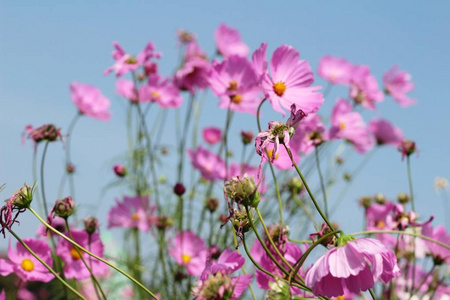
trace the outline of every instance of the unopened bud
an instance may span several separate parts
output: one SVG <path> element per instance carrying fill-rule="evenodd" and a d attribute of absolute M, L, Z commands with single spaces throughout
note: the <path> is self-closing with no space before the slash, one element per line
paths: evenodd
<path fill-rule="evenodd" d="M 118 177 L 123 177 L 127 174 L 126 167 L 122 164 L 117 164 L 115 165 L 114 165 L 113 169 L 115 173 Z"/>
<path fill-rule="evenodd" d="M 301 180 L 297 177 L 293 177 L 287 182 L 287 186 L 289 190 L 292 194 L 298 194 L 304 187 L 304 186 Z"/>
<path fill-rule="evenodd" d="M 173 220 L 169 217 L 165 215 L 161 215 L 163 216 L 158 216 L 156 220 L 156 227 L 160 230 L 164 230 L 172 226 L 173 226 Z"/>
<path fill-rule="evenodd" d="M 250 131 L 241 131 L 241 136 L 243 144 L 245 145 L 249 144 L 253 142 L 254 134 Z"/>
<path fill-rule="evenodd" d="M 12 199 L 12 204 L 17 207 L 20 208 L 26 208 L 29 206 L 33 199 L 33 194 L 34 186 L 32 187 L 28 186 L 25 182 L 23 186 L 23 187 L 13 194 Z"/>
<path fill-rule="evenodd" d="M 375 202 L 379 204 L 385 204 L 387 201 L 386 196 L 381 193 L 379 193 L 374 196 L 374 198 Z"/>
<path fill-rule="evenodd" d="M 260 196 L 252 176 L 251 178 L 246 174 L 242 177 L 233 177 L 225 182 L 224 187 L 224 192 L 227 194 L 228 198 L 237 203 L 245 206 L 256 207 L 258 206 L 260 200 Z"/>
<path fill-rule="evenodd" d="M 345 172 L 343 176 L 344 180 L 349 181 L 351 181 L 351 174 L 347 172 Z"/>
<path fill-rule="evenodd" d="M 73 199 L 69 196 L 61 200 L 57 200 L 53 209 L 54 213 L 58 216 L 64 218 L 66 218 L 73 214 L 73 213 L 75 209 L 75 205 Z"/>
<path fill-rule="evenodd" d="M 176 183 L 173 189 L 174 193 L 178 196 L 182 196 L 185 192 L 186 190 L 185 186 L 181 183 Z"/>
<path fill-rule="evenodd" d="M 213 197 L 212 198 L 208 198 L 205 203 L 206 208 L 212 213 L 218 208 L 219 203 L 218 199 L 217 199 Z"/>
<path fill-rule="evenodd" d="M 93 233 L 97 230 L 98 226 L 98 219 L 94 217 L 90 216 L 89 216 L 84 219 L 84 221 L 85 229 L 88 234 L 92 234 Z"/>
<path fill-rule="evenodd" d="M 372 200 L 370 196 L 361 196 L 359 199 L 359 203 L 362 207 L 367 208 L 371 205 L 371 202 Z"/>
<path fill-rule="evenodd" d="M 418 150 L 414 141 L 406 140 L 404 140 L 400 145 L 398 148 L 398 150 L 402 153 L 402 157 L 409 156 Z"/>
<path fill-rule="evenodd" d="M 402 204 L 404 204 L 408 203 L 410 199 L 408 194 L 404 193 L 399 193 L 397 197 L 397 201 Z"/>
<path fill-rule="evenodd" d="M 75 170 L 75 166 L 73 164 L 69 163 L 66 165 L 66 172 L 70 174 L 74 173 Z"/>
<path fill-rule="evenodd" d="M 291 299 L 290 287 L 289 287 L 288 283 L 280 278 L 275 278 L 275 281 L 269 281 L 269 288 L 270 288 L 267 292 L 266 299 L 269 300 L 280 300 Z"/>

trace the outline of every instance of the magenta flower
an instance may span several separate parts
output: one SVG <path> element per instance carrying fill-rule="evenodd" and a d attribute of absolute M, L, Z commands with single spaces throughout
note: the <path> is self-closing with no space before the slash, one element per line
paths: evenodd
<path fill-rule="evenodd" d="M 132 102 L 142 102 L 144 97 L 143 98 L 143 94 L 142 87 L 137 90 L 137 92 L 133 82 L 129 80 L 124 79 L 120 79 L 116 81 L 116 93 Z"/>
<path fill-rule="evenodd" d="M 366 226 L 366 230 L 391 230 L 395 228 L 395 220 L 393 220 L 393 213 L 395 204 L 392 202 L 388 202 L 384 204 L 373 203 L 369 206 L 367 208 L 365 212 L 366 220 L 367 224 Z"/>
<path fill-rule="evenodd" d="M 205 268 L 207 255 L 207 248 L 203 240 L 190 231 L 184 231 L 176 234 L 175 238 L 171 241 L 169 250 L 169 254 L 173 257 L 178 265 L 185 266 L 187 271 L 189 275 L 196 276 L 200 276 Z"/>
<path fill-rule="evenodd" d="M 285 115 L 283 108 L 289 110 L 292 104 L 296 104 L 297 108 L 303 110 L 306 114 L 310 113 L 317 112 L 324 100 L 322 94 L 315 92 L 322 87 L 310 87 L 314 80 L 310 65 L 307 61 L 301 60 L 298 52 L 292 46 L 282 45 L 274 51 L 270 64 L 271 76 L 266 73 L 263 77 L 262 83 L 262 87 L 266 96 L 270 101 L 274 110 Z"/>
<path fill-rule="evenodd" d="M 113 166 L 113 170 L 115 174 L 119 177 L 124 177 L 127 173 L 127 171 L 125 165 L 121 164 L 116 164 Z"/>
<path fill-rule="evenodd" d="M 187 44 L 185 53 L 184 58 L 185 61 L 189 61 L 189 60 L 197 58 L 207 61 L 207 55 L 201 48 L 199 44 L 195 41 L 194 41 Z"/>
<path fill-rule="evenodd" d="M 211 126 L 203 129 L 202 134 L 203 138 L 208 144 L 213 145 L 217 143 L 221 140 L 222 136 L 222 133 L 220 128 L 212 126 Z"/>
<path fill-rule="evenodd" d="M 234 55 L 227 58 L 222 62 L 214 62 L 208 79 L 210 87 L 216 96 L 220 97 L 219 107 L 226 109 L 255 114 L 258 106 L 261 101 L 258 96 L 261 91 L 259 87 L 259 80 L 255 72 L 251 63 L 244 57 Z"/>
<path fill-rule="evenodd" d="M 54 277 L 47 269 L 44 265 L 35 258 L 17 241 L 15 252 L 9 245 L 8 252 L 8 256 L 9 260 L 0 259 L 0 276 L 6 276 L 12 273 L 16 274 L 22 281 L 34 281 L 47 282 L 51 281 Z M 43 241 L 31 238 L 23 239 L 23 240 L 27 246 L 37 254 L 44 262 L 50 266 L 52 266 L 51 248 Z"/>
<path fill-rule="evenodd" d="M 56 250 L 56 254 L 60 256 L 65 265 L 64 272 L 66 278 L 73 278 L 79 280 L 89 278 L 90 274 L 88 270 L 81 259 L 81 255 L 96 276 L 105 276 L 108 272 L 108 266 L 102 262 L 92 257 L 80 250 L 78 252 L 73 245 L 64 239 L 60 238 Z M 104 246 L 97 231 L 89 235 L 85 230 L 77 229 L 71 229 L 73 240 L 85 249 L 90 249 L 90 252 L 100 257 L 103 257 L 104 251 Z"/>
<path fill-rule="evenodd" d="M 325 126 L 322 122 L 320 116 L 316 114 L 308 114 L 300 123 L 293 136 L 290 142 L 292 148 L 297 150 L 304 154 L 308 154 L 313 151 L 316 146 L 323 142 L 322 136 L 325 131 Z"/>
<path fill-rule="evenodd" d="M 397 264 L 397 260 L 393 251 L 377 240 L 368 238 L 356 239 L 350 236 L 341 236 L 338 240 L 338 246 L 332 249 L 318 259 L 307 272 L 305 280 L 307 286 L 311 287 L 314 294 L 329 297 L 334 297 L 343 295 L 346 289 L 352 293 L 358 294 L 362 291 L 366 291 L 374 286 L 376 280 L 380 280 L 387 284 L 392 278 L 400 275 L 400 270 Z"/>
<path fill-rule="evenodd" d="M 253 274 L 248 274 L 231 278 L 230 275 L 242 267 L 245 261 L 243 257 L 237 252 L 233 251 L 230 249 L 226 249 L 219 257 L 217 261 L 209 262 L 202 274 L 200 279 L 193 290 L 193 294 L 198 300 L 221 299 L 238 299 L 248 287 L 252 280 Z"/>
<path fill-rule="evenodd" d="M 373 137 L 370 135 L 361 115 L 353 110 L 352 106 L 346 101 L 342 99 L 338 99 L 332 111 L 331 122 L 331 127 L 326 136 L 327 139 L 345 139 L 352 143 L 359 153 L 363 153 L 371 149 L 374 145 Z"/>
<path fill-rule="evenodd" d="M 81 83 L 73 82 L 70 86 L 72 100 L 75 104 L 81 113 L 89 116 L 93 118 L 105 121 L 109 121 L 110 117 L 110 113 L 109 109 L 110 105 L 110 101 L 106 97 L 102 95 L 100 90 L 95 87 L 91 85 Z"/>
<path fill-rule="evenodd" d="M 368 109 L 375 109 L 375 103 L 383 101 L 383 93 L 379 89 L 378 84 L 376 79 L 370 72 L 369 66 L 364 65 L 359 66 L 354 66 L 352 72 L 352 76 L 350 82 L 350 96 L 356 104 L 360 104 L 364 107 Z"/>
<path fill-rule="evenodd" d="M 189 156 L 192 164 L 194 168 L 200 171 L 203 178 L 210 180 L 221 180 L 225 179 L 226 175 L 225 163 L 220 157 L 210 151 L 199 146 L 196 150 L 187 150 Z"/>
<path fill-rule="evenodd" d="M 449 263 L 450 261 L 450 250 L 439 245 L 435 243 L 425 240 L 425 243 L 428 250 L 427 251 L 433 258 L 436 264 Z M 427 236 L 431 238 L 446 244 L 450 246 L 450 234 L 448 234 L 444 226 L 440 225 L 434 228 L 429 223 L 422 226 L 422 235 Z"/>
<path fill-rule="evenodd" d="M 353 69 L 352 64 L 345 59 L 336 57 L 328 55 L 321 58 L 318 68 L 318 72 L 319 76 L 333 84 L 348 85 L 350 84 L 350 79 L 352 75 Z"/>
<path fill-rule="evenodd" d="M 245 57 L 249 54 L 249 49 L 247 45 L 242 42 L 241 37 L 239 33 L 236 29 L 229 27 L 225 24 L 220 24 L 216 30 L 214 34 L 217 50 L 222 56 L 227 57 L 233 55 L 237 55 Z"/>
<path fill-rule="evenodd" d="M 198 58 L 192 58 L 185 62 L 185 63 L 176 73 L 174 79 L 174 84 L 181 90 L 186 90 L 192 93 L 195 93 L 196 89 L 203 90 L 208 86 L 208 76 L 210 68 L 210 63 L 204 59 Z"/>
<path fill-rule="evenodd" d="M 183 99 L 180 95 L 178 88 L 171 82 L 170 83 L 169 78 L 162 79 L 159 75 L 153 74 L 148 77 L 148 85 L 143 86 L 139 89 L 142 94 L 142 101 L 145 102 L 152 101 L 150 102 L 155 102 L 162 108 L 176 108 L 182 105 Z"/>
<path fill-rule="evenodd" d="M 140 196 L 132 197 L 124 196 L 123 201 L 116 200 L 116 206 L 111 208 L 108 214 L 108 228 L 120 227 L 123 228 L 137 228 L 141 231 L 146 231 L 149 229 L 150 221 L 150 216 L 154 213 L 155 207 L 150 208 L 149 203 L 149 196 Z"/>
<path fill-rule="evenodd" d="M 136 71 L 138 67 L 144 65 L 149 59 L 154 58 L 159 58 L 161 55 L 161 53 L 155 51 L 155 47 L 153 43 L 149 42 L 141 53 L 136 57 L 135 57 L 130 54 L 126 53 L 119 43 L 113 41 L 113 45 L 115 49 L 112 53 L 112 55 L 115 61 L 115 64 L 104 71 L 104 75 L 107 75 L 112 72 L 115 72 L 117 77 L 121 76 L 130 71 Z"/>
<path fill-rule="evenodd" d="M 386 120 L 382 119 L 378 120 L 372 120 L 369 124 L 368 129 L 374 136 L 376 140 L 378 145 L 392 145 L 397 147 L 404 139 L 402 131 Z"/>
<path fill-rule="evenodd" d="M 413 104 L 417 104 L 417 101 L 408 97 L 409 96 L 405 95 L 414 89 L 414 85 L 411 81 L 411 75 L 404 71 L 398 71 L 398 66 L 393 66 L 389 71 L 384 74 L 383 79 L 383 83 L 387 94 L 391 95 L 394 100 L 399 103 L 402 107 L 406 107 Z"/>

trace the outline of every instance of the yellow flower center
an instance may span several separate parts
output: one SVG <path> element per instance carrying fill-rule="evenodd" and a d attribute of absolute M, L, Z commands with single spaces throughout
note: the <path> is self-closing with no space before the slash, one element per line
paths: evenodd
<path fill-rule="evenodd" d="M 269 150 L 267 150 L 268 157 L 271 158 L 273 154 L 273 151 L 275 150 L 271 149 Z M 275 156 L 275 160 L 279 157 L 279 153 L 278 152 Z"/>
<path fill-rule="evenodd" d="M 73 259 L 75 260 L 79 260 L 81 258 L 80 254 L 82 253 L 80 251 L 82 250 L 77 251 L 77 248 L 76 250 L 73 246 L 70 251 L 70 253 Z"/>
<path fill-rule="evenodd" d="M 138 213 L 134 213 L 131 217 L 132 221 L 139 221 L 140 219 L 140 215 Z"/>
<path fill-rule="evenodd" d="M 280 97 L 285 93 L 286 87 L 285 83 L 281 82 L 278 82 L 273 84 L 273 91 L 274 91 L 276 95 L 280 96 Z"/>
<path fill-rule="evenodd" d="M 130 58 L 126 59 L 125 63 L 130 64 L 135 64 L 137 63 L 137 59 L 133 57 L 128 57 Z"/>
<path fill-rule="evenodd" d="M 347 126 L 343 123 L 340 123 L 339 128 L 342 130 L 344 130 L 346 127 Z"/>
<path fill-rule="evenodd" d="M 157 91 L 153 91 L 151 94 L 151 97 L 155 99 L 159 99 L 161 97 L 159 93 Z"/>
<path fill-rule="evenodd" d="M 386 225 L 384 221 L 380 220 L 376 221 L 376 224 L 375 224 L 377 228 L 385 228 Z"/>
<path fill-rule="evenodd" d="M 343 295 L 335 297 L 336 300 L 345 300 L 345 296 Z"/>
<path fill-rule="evenodd" d="M 22 269 L 28 272 L 30 272 L 34 270 L 34 263 L 29 259 L 24 259 L 21 264 Z"/>
<path fill-rule="evenodd" d="M 236 94 L 238 95 L 230 96 L 230 98 L 231 102 L 235 104 L 240 104 L 242 101 L 242 96 L 240 94 Z"/>
<path fill-rule="evenodd" d="M 237 91 L 238 89 L 238 83 L 234 80 L 229 83 L 228 91 Z"/>
<path fill-rule="evenodd" d="M 184 254 L 183 253 L 181 257 L 183 262 L 185 263 L 189 263 L 191 260 L 192 259 L 190 255 Z"/>

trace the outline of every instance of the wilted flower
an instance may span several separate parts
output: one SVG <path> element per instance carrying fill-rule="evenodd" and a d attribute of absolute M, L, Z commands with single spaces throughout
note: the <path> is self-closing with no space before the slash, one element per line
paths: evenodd
<path fill-rule="evenodd" d="M 27 125 L 25 128 L 23 135 L 22 133 L 23 141 L 24 143 L 24 138 L 25 136 L 30 139 L 34 141 L 35 149 L 36 151 L 37 149 L 37 144 L 42 141 L 53 142 L 53 141 L 62 140 L 62 136 L 61 131 L 60 129 L 55 127 L 55 125 L 51 124 L 46 124 L 34 129 L 31 125 Z"/>
<path fill-rule="evenodd" d="M 247 173 L 242 177 L 237 176 L 225 181 L 224 186 L 224 192 L 227 198 L 232 200 L 232 202 L 244 205 L 244 206 L 257 207 L 260 201 L 260 197 L 257 186 L 255 184 L 253 176 L 250 178 Z"/>
<path fill-rule="evenodd" d="M 23 187 L 14 193 L 9 199 L 5 201 L 6 203 L 0 210 L 0 223 L 1 227 L 0 232 L 5 236 L 5 230 L 11 230 L 11 226 L 18 221 L 16 220 L 20 213 L 24 212 L 31 202 L 32 203 L 34 186 L 30 187 L 25 183 Z"/>

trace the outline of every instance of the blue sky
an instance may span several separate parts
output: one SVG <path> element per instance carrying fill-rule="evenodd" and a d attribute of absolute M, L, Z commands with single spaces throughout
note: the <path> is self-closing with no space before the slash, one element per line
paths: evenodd
<path fill-rule="evenodd" d="M 269 53 L 282 44 L 289 44 L 298 49 L 302 58 L 307 59 L 315 71 L 321 56 L 328 54 L 344 57 L 356 64 L 368 64 L 380 83 L 382 74 L 395 64 L 411 73 L 416 87 L 411 96 L 419 101 L 418 105 L 405 109 L 401 108 L 389 98 L 379 105 L 378 111 L 365 114 L 368 120 L 373 116 L 381 116 L 390 120 L 402 129 L 408 137 L 417 141 L 420 154 L 411 158 L 417 210 L 424 219 L 434 213 L 437 223 L 443 223 L 442 203 L 432 187 L 435 176 L 450 177 L 449 149 L 450 69 L 448 30 L 450 26 L 450 2 L 446 1 L 332 1 L 231 1 L 223 2 L 201 1 L 79 1 L 75 3 L 38 1 L 0 3 L 0 126 L 0 183 L 8 184 L 2 195 L 5 199 L 25 182 L 31 183 L 32 145 L 21 146 L 20 135 L 26 124 L 38 125 L 51 122 L 66 129 L 76 110 L 70 100 L 68 86 L 73 81 L 86 82 L 99 87 L 112 103 L 113 117 L 109 124 L 83 117 L 73 135 L 73 156 L 79 170 L 76 178 L 81 216 L 98 200 L 101 188 L 113 179 L 111 172 L 111 159 L 125 149 L 124 102 L 114 92 L 114 76 L 103 77 L 102 71 L 111 64 L 112 41 L 118 41 L 130 52 L 137 54 L 150 39 L 164 55 L 160 62 L 160 72 L 169 75 L 176 65 L 177 51 L 175 38 L 177 29 L 184 28 L 196 34 L 202 47 L 210 54 L 215 50 L 213 32 L 222 21 L 239 29 L 243 39 L 253 51 L 262 42 L 269 42 Z M 356 208 L 357 197 L 382 192 L 391 198 L 408 189 L 405 163 L 401 161 L 399 153 L 392 149 L 381 149 L 376 153 L 363 172 L 354 182 L 336 216 L 347 231 L 357 231 L 361 228 L 362 212 Z M 49 199 L 55 199 L 64 157 L 61 145 L 51 145 L 46 167 Z M 204 125 L 214 124 L 220 111 L 219 126 L 224 123 L 225 114 L 216 107 L 217 99 L 209 93 L 202 121 Z M 240 116 L 240 121 L 234 123 L 230 131 L 236 135 L 242 127 L 255 130 L 255 121 L 249 116 Z M 346 88 L 335 88 L 327 99 L 322 111 L 328 114 L 337 96 L 346 96 Z M 34 232 L 32 216 L 22 217 L 18 231 L 30 235 Z M 116 193 L 110 193 L 104 200 L 98 215 L 103 221 Z M 262 122 L 267 123 L 272 115 L 277 120 L 282 116 L 269 113 L 268 105 Z M 317 77 L 316 84 L 325 85 L 324 81 Z M 361 158 L 353 154 L 355 166 Z M 347 218 L 355 213 L 359 218 Z M 168 127 L 167 135 L 174 134 Z"/>

